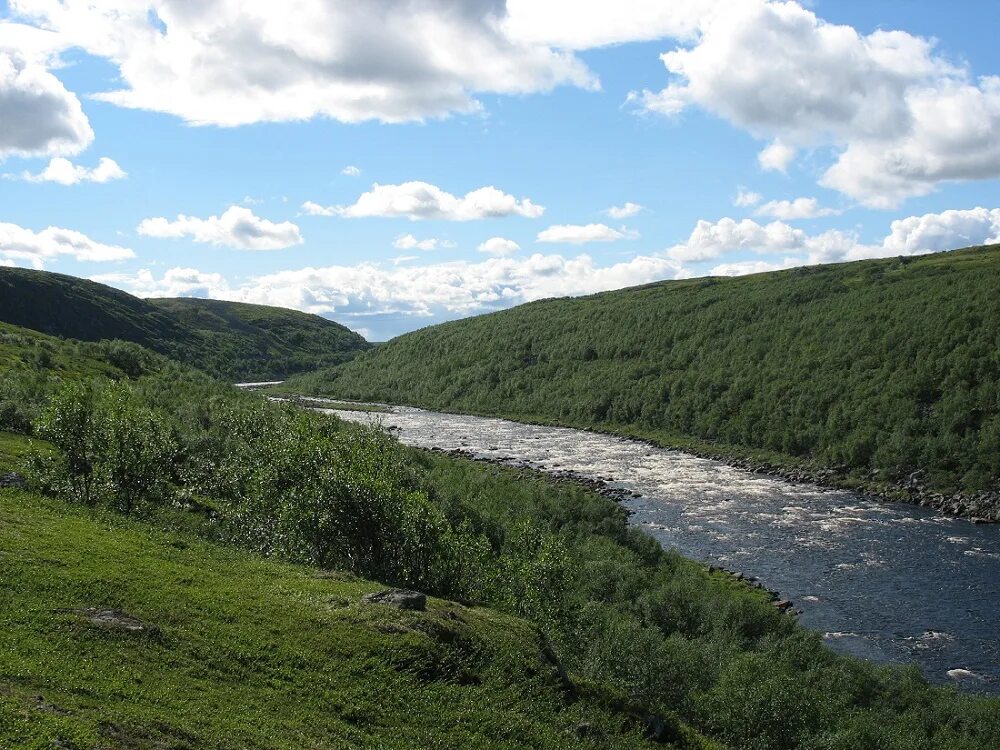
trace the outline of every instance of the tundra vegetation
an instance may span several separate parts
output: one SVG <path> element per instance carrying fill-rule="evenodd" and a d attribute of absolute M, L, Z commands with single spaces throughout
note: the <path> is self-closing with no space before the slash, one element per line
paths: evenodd
<path fill-rule="evenodd" d="M 0 613 L 0 745 L 32 747 L 348 747 L 639 747 L 648 733 L 677 747 L 808 748 L 815 750 L 983 750 L 1000 738 L 1000 701 L 928 685 L 915 669 L 879 667 L 835 654 L 753 588 L 669 552 L 629 525 L 622 507 L 581 487 L 551 484 L 541 475 L 407 449 L 383 432 L 245 393 L 131 343 L 65 341 L 4 325 L 0 332 L 0 472 L 14 468 L 28 477 L 29 490 L 0 489 L 0 562 L 6 602 Z M 419 589 L 433 597 L 426 613 L 395 613 L 358 604 L 359 596 L 382 585 Z M 86 625 L 101 606 L 155 625 L 135 636 Z"/>
<path fill-rule="evenodd" d="M 299 377 L 282 387 L 300 392 L 562 424 L 648 437 L 666 445 L 781 464 L 830 469 L 850 484 L 860 482 L 980 496 L 984 512 L 1000 508 L 1000 244 L 938 254 L 809 267 L 743 277 L 670 281 L 581 298 L 544 300 L 499 312 L 431 327 L 398 337 L 341 367 Z"/>
<path fill-rule="evenodd" d="M 338 323 L 316 316 L 282 308 L 203 299 L 142 299 L 98 283 L 66 275 L 16 268 L 0 268 L 0 321 L 56 336 L 95 342 L 115 339 L 136 343 L 217 376 L 232 380 L 272 381 L 296 373 L 342 363 L 370 345 L 361 337 Z"/>

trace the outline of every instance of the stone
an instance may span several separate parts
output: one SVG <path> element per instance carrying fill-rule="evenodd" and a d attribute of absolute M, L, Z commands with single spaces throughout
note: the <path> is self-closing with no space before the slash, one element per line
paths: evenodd
<path fill-rule="evenodd" d="M 410 590 L 400 589 L 387 589 L 364 595 L 360 601 L 364 604 L 380 604 L 403 610 L 426 611 L 426 596 L 422 593 Z"/>
<path fill-rule="evenodd" d="M 89 608 L 67 610 L 81 616 L 87 623 L 100 628 L 119 632 L 150 635 L 158 635 L 160 631 L 157 626 L 147 623 L 119 609 Z"/>
<path fill-rule="evenodd" d="M 27 482 L 23 476 L 15 472 L 9 472 L 4 474 L 0 475 L 0 488 L 4 488 L 25 489 L 27 486 Z"/>

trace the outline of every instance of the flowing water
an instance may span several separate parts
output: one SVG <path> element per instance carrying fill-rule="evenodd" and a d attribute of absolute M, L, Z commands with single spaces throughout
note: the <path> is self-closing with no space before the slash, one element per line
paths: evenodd
<path fill-rule="evenodd" d="M 912 505 L 877 502 L 857 495 L 755 475 L 717 462 L 620 438 L 571 429 L 528 425 L 504 420 L 438 413 L 407 407 L 393 407 L 386 413 L 336 411 L 343 418 L 359 422 L 377 421 L 394 428 L 401 442 L 425 448 L 464 449 L 482 458 L 510 461 L 544 470 L 574 472 L 641 495 L 625 501 L 634 524 L 643 528 L 661 543 L 685 556 L 753 576 L 794 603 L 803 625 L 821 632 L 832 648 L 874 661 L 917 664 L 932 681 L 954 683 L 968 690 L 1000 694 L 1000 526 L 980 525 Z"/>

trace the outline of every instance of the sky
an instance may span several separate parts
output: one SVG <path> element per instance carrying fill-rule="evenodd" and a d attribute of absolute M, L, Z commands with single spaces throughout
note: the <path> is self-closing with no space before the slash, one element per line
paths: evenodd
<path fill-rule="evenodd" d="M 318 0 L 0 0 L 0 263 L 84 276 L 142 296 L 198 296 L 284 306 L 324 315 L 378 341 L 435 323 L 548 297 L 585 294 L 667 279 L 751 273 L 817 263 L 916 254 L 1000 240 L 1000 10 L 984 0 L 918 1 L 616 0 L 369 0 L 350 3 Z"/>

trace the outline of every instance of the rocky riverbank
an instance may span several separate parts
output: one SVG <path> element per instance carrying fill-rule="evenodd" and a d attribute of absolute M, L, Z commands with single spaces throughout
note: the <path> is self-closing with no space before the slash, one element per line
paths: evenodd
<path fill-rule="evenodd" d="M 968 519 L 977 524 L 1000 524 L 1000 488 L 973 493 L 945 493 L 927 486 L 925 471 L 912 472 L 905 480 L 886 480 L 881 478 L 878 470 L 873 470 L 863 477 L 852 476 L 845 468 L 817 467 L 803 464 L 788 466 L 719 450 L 709 450 L 690 445 L 678 446 L 669 443 L 610 430 L 575 428 L 598 434 L 612 434 L 629 441 L 654 447 L 680 451 L 703 458 L 714 460 L 750 473 L 772 477 L 794 483 L 806 483 L 829 489 L 852 491 L 872 499 L 889 502 L 905 502 L 933 509 L 946 514 Z"/>
<path fill-rule="evenodd" d="M 689 453 L 719 461 L 733 467 L 756 474 L 766 475 L 795 483 L 808 483 L 832 489 L 846 489 L 881 501 L 906 502 L 934 509 L 946 514 L 967 518 L 974 523 L 1000 523 L 1000 490 L 989 490 L 973 494 L 957 493 L 944 493 L 931 489 L 926 485 L 924 473 L 918 471 L 909 475 L 906 480 L 894 481 L 882 481 L 876 469 L 860 481 L 851 481 L 846 471 L 832 468 L 789 467 L 743 457 L 735 458 L 722 453 L 693 451 L 685 449 Z"/>
<path fill-rule="evenodd" d="M 618 502 L 641 497 L 641 493 L 613 486 L 614 479 L 610 477 L 591 478 L 569 470 L 551 470 L 531 465 L 518 459 L 510 458 L 502 459 L 485 456 L 464 448 L 446 450 L 434 446 L 429 451 L 455 457 L 464 458 L 505 467 L 531 469 L 549 481 L 556 484 L 574 484 Z M 755 577 L 719 566 L 708 566 L 708 573 L 726 575 L 746 586 L 759 590 L 766 594 L 774 607 L 780 611 L 794 616 L 799 614 L 790 600 L 782 598 L 780 593 L 766 587 Z"/>

